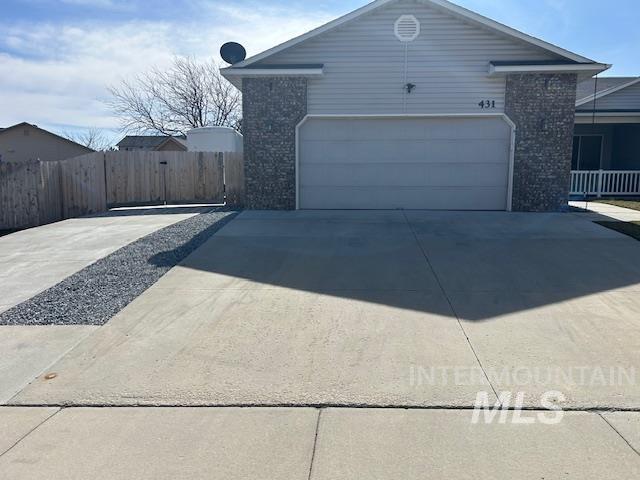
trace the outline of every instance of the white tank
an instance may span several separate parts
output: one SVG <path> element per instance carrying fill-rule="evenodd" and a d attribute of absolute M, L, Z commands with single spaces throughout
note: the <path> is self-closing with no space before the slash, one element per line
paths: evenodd
<path fill-rule="evenodd" d="M 231 127 L 214 126 L 216 127 L 204 127 L 193 129 L 187 132 L 187 145 L 188 151 L 203 152 L 243 152 L 243 136 Z"/>

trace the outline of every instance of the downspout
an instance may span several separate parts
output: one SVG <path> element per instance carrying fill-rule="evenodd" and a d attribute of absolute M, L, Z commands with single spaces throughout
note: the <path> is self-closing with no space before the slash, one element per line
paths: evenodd
<path fill-rule="evenodd" d="M 592 125 L 595 125 L 596 121 L 596 105 L 597 99 L 598 75 L 600 74 L 596 74 L 595 78 L 594 89 L 593 112 L 592 110 Z"/>

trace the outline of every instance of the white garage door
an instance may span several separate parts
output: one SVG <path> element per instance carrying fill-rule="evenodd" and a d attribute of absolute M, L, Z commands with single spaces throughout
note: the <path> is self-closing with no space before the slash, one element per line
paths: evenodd
<path fill-rule="evenodd" d="M 307 209 L 397 209 L 476 210 L 506 210 L 508 185 L 511 129 L 503 119 L 495 117 L 473 118 L 310 118 L 299 129 L 299 207 Z"/>

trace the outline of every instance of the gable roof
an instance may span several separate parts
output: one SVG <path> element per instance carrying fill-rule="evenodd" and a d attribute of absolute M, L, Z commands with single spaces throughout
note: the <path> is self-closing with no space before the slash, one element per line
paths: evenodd
<path fill-rule="evenodd" d="M 69 139 L 53 133 L 44 129 L 39 128 L 37 125 L 31 124 L 27 122 L 21 122 L 21 123 L 5 128 L 0 129 L 0 135 L 12 130 L 20 128 L 28 127 L 36 130 L 49 136 L 53 137 L 58 140 L 66 142 L 82 148 L 89 152 L 94 152 L 95 150 L 80 144 Z"/>
<path fill-rule="evenodd" d="M 582 63 L 597 63 L 592 60 L 569 51 L 519 31 L 483 16 L 445 0 L 419 0 L 420 2 L 437 7 L 469 21 L 483 26 L 498 33 L 537 47 L 564 58 L 569 62 Z M 371 3 L 304 34 L 235 64 L 228 68 L 238 69 L 246 67 L 291 47 L 334 29 L 374 10 L 399 0 L 376 0 Z"/>
<path fill-rule="evenodd" d="M 158 149 L 162 148 L 165 145 L 169 143 L 174 143 L 180 147 L 184 148 L 185 152 L 187 149 L 186 137 L 181 137 L 171 136 L 166 138 L 164 142 L 163 142 L 155 148 Z"/>
<path fill-rule="evenodd" d="M 117 145 L 119 148 L 158 148 L 170 141 L 174 141 L 178 143 L 182 146 L 184 146 L 183 139 L 180 137 L 173 137 L 165 135 L 131 136 L 127 134 Z"/>
<path fill-rule="evenodd" d="M 640 83 L 640 77 L 606 77 L 597 79 L 597 92 L 596 89 L 596 79 L 592 79 L 582 82 L 578 86 L 578 90 L 576 106 L 580 106 L 591 102 L 634 85 Z"/>
<path fill-rule="evenodd" d="M 577 91 L 577 95 L 576 97 L 578 102 L 596 93 L 602 92 L 611 88 L 625 84 L 635 79 L 637 77 L 599 77 L 597 80 L 597 92 L 595 91 L 596 87 L 596 79 L 594 78 L 588 79 L 578 83 Z"/>

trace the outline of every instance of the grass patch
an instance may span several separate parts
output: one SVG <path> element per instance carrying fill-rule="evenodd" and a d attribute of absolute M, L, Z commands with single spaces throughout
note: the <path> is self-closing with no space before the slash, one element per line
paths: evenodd
<path fill-rule="evenodd" d="M 600 203 L 613 205 L 621 207 L 635 210 L 640 211 L 640 199 L 634 199 L 617 200 L 615 199 L 603 199 L 595 200 L 596 203 Z"/>
<path fill-rule="evenodd" d="M 633 238 L 640 241 L 640 221 L 631 222 L 611 221 L 596 221 L 595 223 L 624 234 Z"/>

